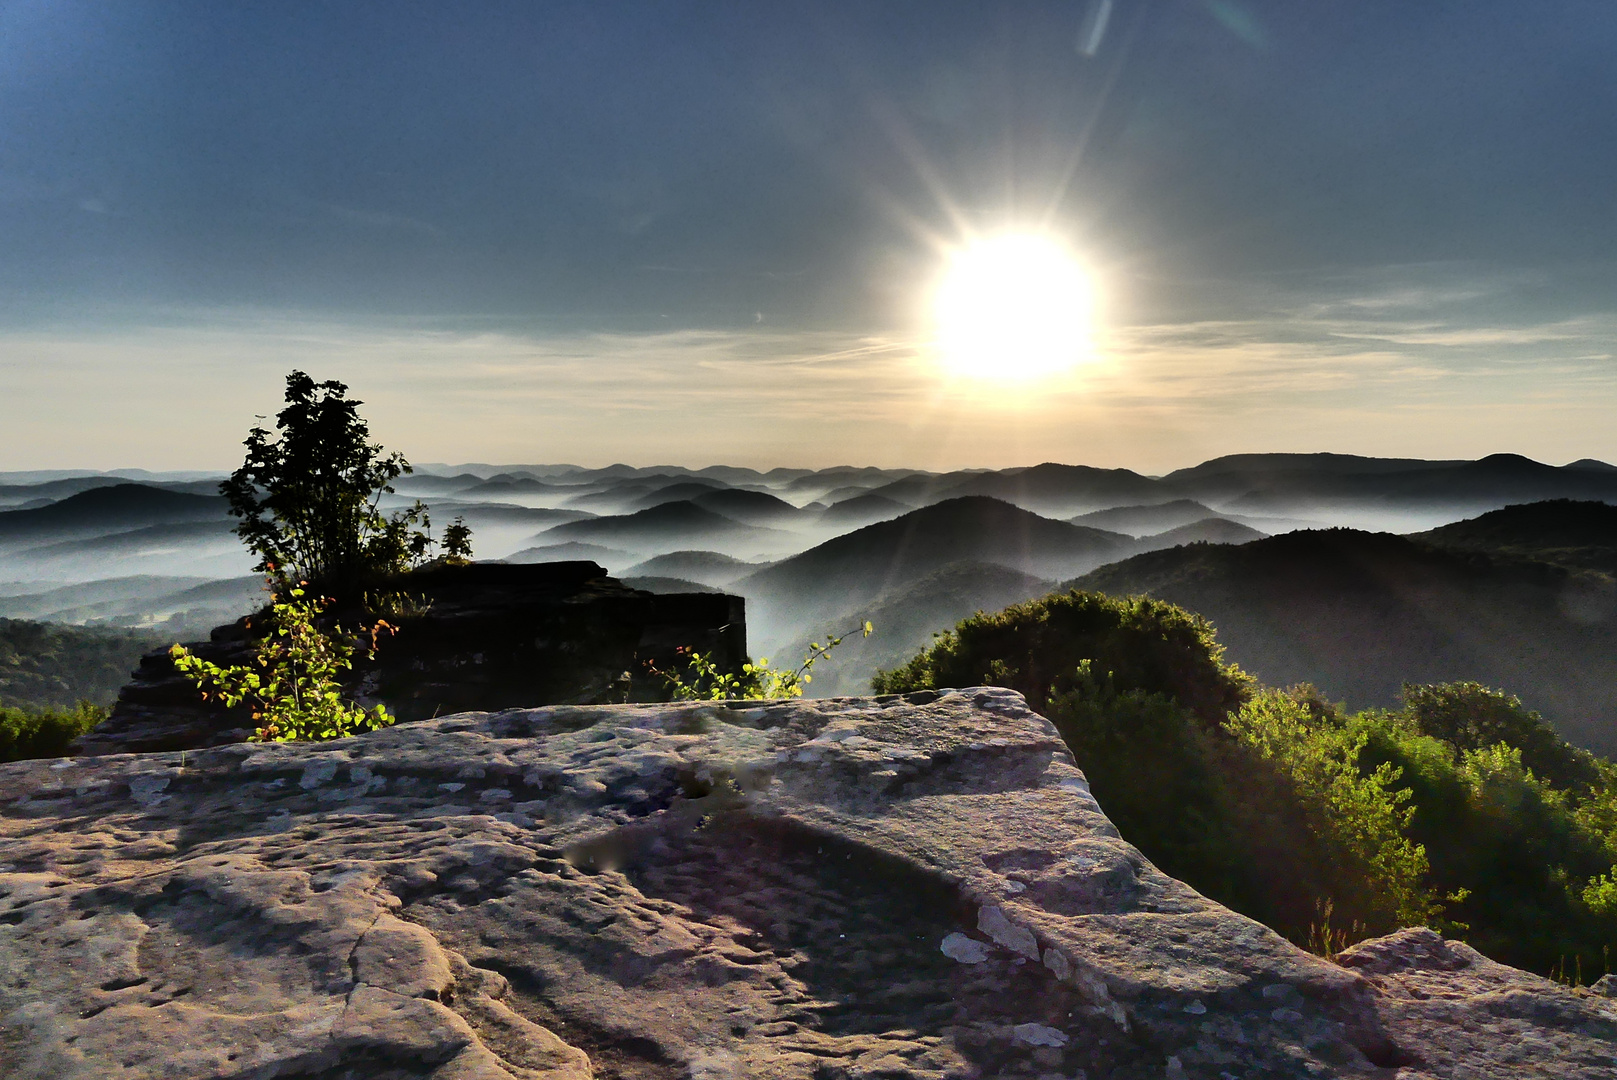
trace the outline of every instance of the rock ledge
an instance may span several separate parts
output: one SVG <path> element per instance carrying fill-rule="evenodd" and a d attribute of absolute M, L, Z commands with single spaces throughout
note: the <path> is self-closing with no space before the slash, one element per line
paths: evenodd
<path fill-rule="evenodd" d="M 1050 724 L 1003 688 L 793 702 L 565 707 L 445 716 L 322 746 L 238 744 L 197 751 L 0 765 L 0 1074 L 9 1078 L 136 1077 L 738 1078 L 1149 1077 L 1601 1077 L 1617 1075 L 1617 1002 L 1503 967 L 1423 929 L 1363 944 L 1328 963 L 1163 875 L 1116 835 Z"/>

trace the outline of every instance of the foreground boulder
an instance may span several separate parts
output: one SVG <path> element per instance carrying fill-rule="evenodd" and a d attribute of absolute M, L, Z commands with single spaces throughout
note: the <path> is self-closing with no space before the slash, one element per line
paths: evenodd
<path fill-rule="evenodd" d="M 1180 1077 L 1609 1077 L 1617 1073 L 1617 1003 L 1496 964 L 1422 929 L 1359 945 L 1331 964 L 1158 872 L 1110 825 L 1051 725 L 1008 689 L 980 688 L 896 697 L 789 702 L 561 707 L 440 717 L 326 745 L 232 745 L 194 752 L 24 762 L 0 767 L 0 1074 L 8 1078 L 133 1077 L 741 1078 Z"/>
<path fill-rule="evenodd" d="M 386 616 L 392 631 L 378 636 L 375 657 L 358 656 L 344 681 L 349 693 L 365 704 L 384 703 L 394 715 L 406 721 L 471 710 L 543 704 L 660 700 L 667 696 L 667 684 L 647 666 L 680 671 L 685 661 L 676 650 L 689 647 L 711 655 L 721 670 L 738 671 L 746 656 L 745 609 L 741 597 L 709 593 L 657 595 L 625 586 L 592 561 L 537 564 L 476 563 L 463 566 L 435 566 L 409 574 L 398 586 L 400 612 Z M 76 741 L 73 752 L 88 755 L 192 749 L 244 741 L 255 727 L 247 707 L 228 709 L 204 699 L 193 681 L 179 674 L 165 648 L 146 654 L 105 722 Z M 264 624 L 255 615 L 213 630 L 210 641 L 188 645 L 197 656 L 223 666 L 251 663 Z M 375 619 L 353 605 L 327 611 L 326 619 L 351 631 Z"/>

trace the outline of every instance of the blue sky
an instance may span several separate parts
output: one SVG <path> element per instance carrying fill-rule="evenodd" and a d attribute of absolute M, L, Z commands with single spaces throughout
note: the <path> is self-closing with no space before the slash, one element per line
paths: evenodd
<path fill-rule="evenodd" d="M 1511 450 L 1554 461 L 1617 454 L 1617 7 L 1602 1 L 1114 0 L 1096 41 L 1101 0 L 1060 3 L 176 3 L 4 0 L 0 24 L 0 467 L 228 467 L 253 414 L 274 410 L 281 376 L 293 365 L 352 383 L 383 440 L 419 460 L 951 465 L 1011 465 L 1050 459 L 1161 470 L 1230 451 L 1315 449 L 1447 457 Z M 947 246 L 994 228 L 1049 229 L 1082 255 L 1102 288 L 1102 359 L 1060 383 L 991 393 L 941 382 L 926 355 L 925 299 Z"/>

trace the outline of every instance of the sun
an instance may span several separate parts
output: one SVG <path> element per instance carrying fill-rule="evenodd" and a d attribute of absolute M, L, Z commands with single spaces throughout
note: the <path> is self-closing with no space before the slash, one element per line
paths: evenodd
<path fill-rule="evenodd" d="M 1066 372 L 1093 356 L 1094 284 L 1084 266 L 1058 240 L 1035 234 L 1006 234 L 974 241 L 954 252 L 936 290 L 934 314 L 940 360 L 950 375 L 976 379 L 1025 381 Z"/>

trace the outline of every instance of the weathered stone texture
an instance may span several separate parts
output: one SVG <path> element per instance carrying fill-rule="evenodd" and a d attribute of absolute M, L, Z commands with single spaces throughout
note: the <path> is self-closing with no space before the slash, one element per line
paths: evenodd
<path fill-rule="evenodd" d="M 758 703 L 560 707 L 430 719 L 327 745 L 233 745 L 201 751 L 22 763 L 0 767 L 0 1069 L 7 1078 L 139 1077 L 734 1078 L 1152 1077 L 1549 1077 L 1589 1080 L 1617 1075 L 1617 1002 L 1502 967 L 1423 930 L 1350 949 L 1339 965 L 1309 955 L 1157 871 L 1108 823 L 1052 727 L 1009 690 L 981 688 L 896 698 Z"/>

